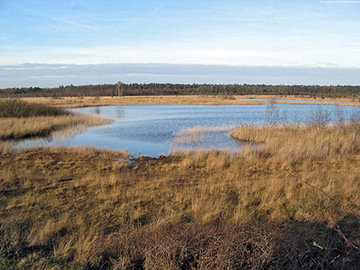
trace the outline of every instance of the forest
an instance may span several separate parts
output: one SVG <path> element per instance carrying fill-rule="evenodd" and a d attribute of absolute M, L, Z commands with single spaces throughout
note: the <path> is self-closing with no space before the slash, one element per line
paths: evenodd
<path fill-rule="evenodd" d="M 333 86 L 305 85 L 270 85 L 258 84 L 254 85 L 246 84 L 183 84 L 161 83 L 133 83 L 129 84 L 121 83 L 116 84 L 88 85 L 73 86 L 75 85 L 60 86 L 55 88 L 28 87 L 26 88 L 12 88 L 0 89 L 0 97 L 63 97 L 86 96 L 133 96 L 156 95 L 273 95 L 286 96 L 290 95 L 311 97 L 316 98 L 326 98 L 324 97 L 339 98 L 344 97 L 353 99 L 353 101 L 360 101 L 360 86 L 341 85 Z"/>

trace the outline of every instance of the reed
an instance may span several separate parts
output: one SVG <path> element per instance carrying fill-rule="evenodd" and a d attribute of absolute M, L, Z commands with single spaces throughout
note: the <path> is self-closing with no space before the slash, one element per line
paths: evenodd
<path fill-rule="evenodd" d="M 250 125 L 245 125 L 238 127 L 235 131 L 231 133 L 231 136 L 237 139 L 249 142 L 253 142 L 262 143 L 258 149 L 262 149 L 262 151 L 286 158 L 290 157 L 294 159 L 308 157 L 329 157 L 335 155 L 344 155 L 353 153 L 359 151 L 360 131 L 360 124 L 356 121 L 343 124 L 317 125 L 312 124 L 284 125 L 275 125 L 271 126 L 265 125 L 260 126 Z"/>
<path fill-rule="evenodd" d="M 172 135 L 173 137 L 173 142 L 176 144 L 189 144 L 193 143 L 202 142 L 207 135 L 217 133 L 228 133 L 236 128 L 233 126 L 213 127 L 209 127 L 197 126 L 199 127 L 194 127 L 174 132 Z"/>

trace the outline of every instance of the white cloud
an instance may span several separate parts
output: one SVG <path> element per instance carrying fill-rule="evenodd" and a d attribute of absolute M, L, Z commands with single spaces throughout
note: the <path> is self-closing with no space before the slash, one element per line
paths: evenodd
<path fill-rule="evenodd" d="M 23 50 L 10 53 L 6 52 L 0 52 L 0 62 L 3 64 L 40 63 L 56 64 L 60 63 L 75 64 L 130 63 L 163 63 L 186 64 L 213 64 L 257 66 L 261 65 L 270 66 L 283 66 L 292 65 L 301 66 L 305 65 L 316 66 L 329 65 L 347 67 L 360 67 L 360 59 L 359 48 L 350 46 L 336 47 L 313 47 L 309 46 L 300 50 L 297 44 L 290 46 L 291 40 L 280 45 L 276 44 L 272 46 L 256 46 L 252 49 L 241 48 L 235 48 L 235 46 L 218 45 L 184 44 L 179 45 L 167 44 L 158 45 L 156 44 L 149 44 L 130 47 L 128 46 L 105 46 L 90 48 L 24 48 Z"/>

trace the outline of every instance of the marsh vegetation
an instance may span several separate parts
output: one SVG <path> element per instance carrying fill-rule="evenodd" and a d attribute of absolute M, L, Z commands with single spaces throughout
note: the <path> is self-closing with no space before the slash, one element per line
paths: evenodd
<path fill-rule="evenodd" d="M 89 269 L 93 268 L 122 269 L 296 269 L 312 268 L 357 269 L 359 260 L 360 230 L 358 215 L 360 211 L 360 166 L 360 125 L 356 117 L 345 122 L 340 110 L 335 124 L 326 123 L 326 113 L 318 112 L 308 124 L 278 124 L 273 117 L 270 125 L 241 125 L 230 134 L 237 139 L 260 143 L 258 147 L 247 146 L 239 153 L 213 150 L 203 151 L 174 151 L 170 155 L 157 158 L 143 157 L 134 158 L 126 151 L 115 151 L 84 147 L 71 148 L 53 147 L 40 147 L 24 149 L 14 149 L 4 144 L 0 148 L 0 268 L 9 269 L 27 268 L 38 269 L 56 268 Z M 195 128 L 178 135 L 196 139 L 206 131 L 200 128 Z"/>
<path fill-rule="evenodd" d="M 53 106 L 70 108 L 71 107 L 84 107 L 101 106 L 124 105 L 163 105 L 167 104 L 205 105 L 258 105 L 270 103 L 268 99 L 272 99 L 276 98 L 278 104 L 313 104 L 322 105 L 327 104 L 331 105 L 360 106 L 360 103 L 352 99 L 338 99 L 334 100 L 328 99 L 315 100 L 313 99 L 295 96 L 291 96 L 285 97 L 279 100 L 279 96 L 271 95 L 262 96 L 254 95 L 231 96 L 217 95 L 161 95 L 157 96 L 93 96 L 95 97 L 88 96 L 66 97 L 57 98 L 49 97 L 34 97 L 22 98 L 27 102 L 43 104 Z"/>
<path fill-rule="evenodd" d="M 360 255 L 358 250 L 347 243 L 335 229 L 339 226 L 346 239 L 356 247 L 360 244 L 359 221 L 346 209 L 336 203 L 320 192 L 303 183 L 300 179 L 325 191 L 328 195 L 359 213 L 360 207 L 359 182 L 359 125 L 353 124 L 333 127 L 284 127 L 271 129 L 271 136 L 275 139 L 286 131 L 291 141 L 302 140 L 306 151 L 299 148 L 282 148 L 279 143 L 269 148 L 247 149 L 236 155 L 221 151 L 176 152 L 167 157 L 153 158 L 140 157 L 134 160 L 125 152 L 98 150 L 90 148 L 38 148 L 8 152 L 4 148 L 1 153 L 0 189 L 1 193 L 0 221 L 1 239 L 0 246 L 1 262 L 4 267 L 33 268 L 65 267 L 72 268 L 163 269 L 208 269 L 271 268 L 275 269 L 328 268 L 356 268 Z M 247 136 L 267 144 L 268 140 L 256 136 L 257 129 L 246 128 Z M 340 135 L 353 139 L 350 145 L 344 145 L 345 140 L 337 141 Z M 332 137 L 330 150 L 324 150 Z M 311 146 L 319 147 L 320 152 L 312 151 Z M 312 136 L 325 137 L 320 140 Z"/>
<path fill-rule="evenodd" d="M 30 103 L 20 100 L 9 99 L 0 101 L 0 140 L 19 139 L 37 136 L 45 136 L 50 134 L 51 132 L 66 129 L 71 132 L 83 130 L 85 127 L 99 125 L 112 122 L 111 120 L 100 117 L 71 113 L 63 109 L 42 104 Z"/>

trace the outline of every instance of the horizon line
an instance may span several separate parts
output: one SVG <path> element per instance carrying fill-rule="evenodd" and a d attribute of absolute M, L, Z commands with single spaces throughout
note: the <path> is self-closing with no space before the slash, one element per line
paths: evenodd
<path fill-rule="evenodd" d="M 322 64 L 321 63 L 317 64 L 304 64 L 298 65 L 294 64 L 290 65 L 260 65 L 238 64 L 224 64 L 216 63 L 212 64 L 204 63 L 172 63 L 144 62 L 140 62 L 134 63 L 130 62 L 122 63 L 111 62 L 103 63 L 90 63 L 86 64 L 72 63 L 60 63 L 62 62 L 53 63 L 29 62 L 25 62 L 21 63 L 5 64 L 0 64 L 0 67 L 14 66 L 29 65 L 42 65 L 46 66 L 55 65 L 81 66 L 90 66 L 113 65 L 154 65 L 189 66 L 206 66 L 229 67 L 236 67 L 259 68 L 263 68 L 261 67 L 268 68 L 326 68 L 333 69 L 331 68 L 340 69 L 360 69 L 360 66 L 345 66 L 329 64 L 326 63 Z"/>

